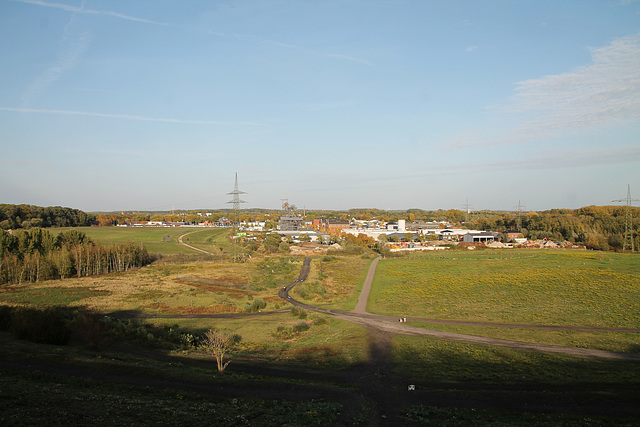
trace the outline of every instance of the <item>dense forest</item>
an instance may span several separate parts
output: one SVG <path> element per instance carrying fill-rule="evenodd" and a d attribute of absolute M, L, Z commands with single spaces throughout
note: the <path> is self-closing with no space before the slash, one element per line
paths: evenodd
<path fill-rule="evenodd" d="M 83 233 L 73 229 L 59 233 L 55 236 L 48 231 L 38 228 L 10 232 L 0 229 L 0 284 L 16 284 L 44 280 L 86 276 L 123 271 L 149 264 L 152 260 L 143 246 L 130 244 L 113 245 L 106 247 L 95 244 Z"/>
<path fill-rule="evenodd" d="M 86 213 L 80 210 L 64 207 L 41 207 L 23 204 L 22 205 L 4 204 L 0 204 L 0 228 L 5 230 L 14 229 L 44 228 L 53 227 L 74 227 L 91 225 L 95 220 L 95 216 Z"/>

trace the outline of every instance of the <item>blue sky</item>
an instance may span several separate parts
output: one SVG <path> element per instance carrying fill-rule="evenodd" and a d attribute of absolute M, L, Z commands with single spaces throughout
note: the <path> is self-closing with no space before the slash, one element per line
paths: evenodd
<path fill-rule="evenodd" d="M 237 171 L 247 207 L 280 208 L 282 198 L 307 209 L 343 209 L 369 207 L 384 209 L 462 209 L 467 201 L 473 209 L 513 209 L 520 202 L 529 211 L 605 204 L 626 197 L 627 185 L 640 196 L 640 2 L 631 0 L 377 1 L 96 1 L 0 0 L 0 203 L 68 206 L 89 211 L 227 208 Z"/>

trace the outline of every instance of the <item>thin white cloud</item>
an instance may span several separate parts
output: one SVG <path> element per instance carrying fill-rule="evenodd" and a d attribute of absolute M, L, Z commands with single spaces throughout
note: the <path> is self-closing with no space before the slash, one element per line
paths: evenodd
<path fill-rule="evenodd" d="M 13 167 L 22 169 L 25 168 L 31 168 L 31 169 L 47 167 L 52 167 L 56 165 L 52 162 L 47 160 L 41 159 L 34 159 L 30 158 L 26 159 L 18 158 L 11 158 L 4 160 L 0 160 L 0 164 L 3 164 L 8 167 Z"/>
<path fill-rule="evenodd" d="M 373 66 L 373 64 L 369 61 L 360 58 L 347 55 L 337 54 L 325 54 L 325 56 L 330 57 L 356 62 L 369 66 Z"/>
<path fill-rule="evenodd" d="M 329 58 L 334 58 L 347 61 L 355 62 L 372 67 L 374 64 L 365 59 L 349 55 L 329 53 L 324 53 L 316 49 L 313 49 L 299 45 L 277 41 L 259 36 L 249 34 L 233 33 L 225 33 L 203 29 L 199 29 L 195 31 L 205 34 L 226 39 L 233 39 L 248 43 L 268 45 L 305 53 L 316 56 L 323 56 Z"/>
<path fill-rule="evenodd" d="M 89 47 L 92 39 L 91 33 L 85 31 L 77 33 L 74 25 L 77 14 L 74 13 L 65 27 L 63 33 L 62 39 L 60 43 L 60 48 L 56 62 L 44 70 L 42 74 L 28 87 L 21 97 L 22 105 L 27 106 L 50 86 L 54 83 L 67 71 L 73 68 L 77 61 Z"/>
<path fill-rule="evenodd" d="M 579 150 L 565 149 L 551 150 L 538 155 L 514 160 L 502 161 L 481 165 L 481 167 L 495 169 L 519 170 L 534 169 L 532 170 L 551 169 L 560 169 L 614 165 L 619 165 L 631 163 L 640 162 L 640 147 L 628 146 L 590 150 L 581 149 Z"/>
<path fill-rule="evenodd" d="M 36 0 L 11 0 L 16 2 L 40 6 L 59 9 L 75 13 L 79 13 L 88 14 L 108 16 L 120 19 L 136 22 L 150 24 L 167 26 L 172 24 L 155 21 L 110 11 L 90 9 L 85 9 L 82 7 L 78 7 L 70 5 L 58 3 L 53 3 Z"/>
<path fill-rule="evenodd" d="M 54 114 L 59 115 L 68 115 L 96 117 L 140 121 L 144 121 L 159 122 L 181 124 L 212 125 L 234 125 L 261 126 L 263 123 L 247 121 L 230 122 L 220 121 L 194 120 L 186 119 L 162 118 L 158 118 L 134 115 L 87 112 L 81 111 L 42 109 L 7 107 L 0 107 L 0 111 L 6 111 L 24 113 Z"/>
<path fill-rule="evenodd" d="M 593 65 L 581 67 L 574 72 L 528 80 L 518 83 L 517 93 L 502 110 L 515 113 L 531 111 L 540 111 L 547 122 L 551 116 L 553 120 L 548 122 L 557 128 L 564 127 L 593 126 L 595 120 L 600 124 L 610 121 L 617 122 L 630 120 L 637 121 L 640 117 L 640 34 L 616 40 L 610 45 L 602 48 L 592 49 Z"/>
<path fill-rule="evenodd" d="M 465 131 L 446 143 L 450 147 L 477 146 L 511 144 L 538 139 L 579 133 L 640 122 L 640 34 L 617 39 L 607 46 L 591 49 L 593 63 L 564 74 L 550 75 L 517 83 L 516 93 L 505 104 L 489 108 L 491 112 L 505 113 L 517 123 L 499 134 L 490 135 L 483 131 Z"/>
<path fill-rule="evenodd" d="M 111 11 L 104 10 L 88 9 L 65 4 L 48 2 L 37 0 L 11 0 L 11 1 L 39 6 L 59 9 L 75 13 L 109 16 L 119 19 L 148 24 L 167 26 L 175 26 L 174 24 L 146 19 Z M 200 30 L 201 32 L 223 38 L 234 38 L 240 40 L 274 45 L 285 48 L 290 48 L 304 50 L 318 55 L 322 55 L 359 63 L 370 66 L 374 65 L 371 62 L 364 59 L 348 55 L 336 54 L 323 54 L 308 48 L 280 42 L 251 35 L 234 33 L 224 33 L 207 30 Z"/>
<path fill-rule="evenodd" d="M 567 170 L 576 168 L 610 166 L 620 166 L 640 162 L 640 146 L 621 146 L 617 147 L 588 150 L 583 149 L 577 150 L 564 148 L 548 150 L 531 155 L 516 157 L 505 157 L 484 161 L 472 161 L 466 162 L 462 161 L 455 164 L 445 162 L 441 165 L 431 166 L 425 169 L 416 169 L 406 173 L 392 174 L 385 176 L 381 175 L 373 178 L 371 182 L 380 181 L 403 181 L 416 178 L 450 176 L 467 176 L 471 173 L 502 172 L 506 171 L 521 172 L 529 170 L 537 171 L 544 170 Z"/>

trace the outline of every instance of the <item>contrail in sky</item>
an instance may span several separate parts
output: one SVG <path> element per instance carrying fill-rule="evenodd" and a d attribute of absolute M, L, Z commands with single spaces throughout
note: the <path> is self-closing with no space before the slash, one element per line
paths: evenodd
<path fill-rule="evenodd" d="M 58 3 L 52 3 L 36 0 L 14 0 L 12 1 L 29 4 L 65 10 L 70 12 L 109 16 L 120 19 L 149 24 L 170 26 L 171 24 L 136 17 L 115 12 L 100 10 L 86 9 L 79 7 Z"/>
<path fill-rule="evenodd" d="M 22 105 L 26 106 L 60 78 L 61 75 L 73 67 L 78 59 L 88 48 L 91 42 L 92 37 L 90 33 L 85 31 L 77 35 L 73 29 L 76 15 L 74 12 L 64 29 L 61 44 L 61 48 L 55 63 L 44 70 L 40 76 L 29 86 L 21 97 Z"/>
<path fill-rule="evenodd" d="M 203 120 L 178 119 L 170 118 L 157 118 L 133 115 L 101 113 L 65 110 L 35 109 L 31 108 L 0 107 L 0 111 L 9 111 L 23 113 L 37 113 L 48 114 L 69 115 L 84 116 L 131 120 L 140 121 L 162 122 L 167 123 L 186 124 L 209 125 L 236 125 L 261 126 L 263 123 L 246 121 L 238 122 L 209 121 Z"/>

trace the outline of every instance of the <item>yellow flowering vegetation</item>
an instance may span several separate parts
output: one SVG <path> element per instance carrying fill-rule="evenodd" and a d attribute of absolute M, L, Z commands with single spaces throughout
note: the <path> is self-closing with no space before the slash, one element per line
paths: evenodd
<path fill-rule="evenodd" d="M 473 253 L 453 252 L 447 254 L 419 255 L 403 258 L 383 260 L 378 266 L 369 304 L 369 311 L 398 315 L 485 322 L 524 324 L 640 328 L 640 258 L 630 254 L 600 253 L 581 251 L 485 251 Z"/>
<path fill-rule="evenodd" d="M 315 259 L 312 264 L 312 272 L 317 272 L 318 282 L 322 287 L 324 291 L 321 295 L 316 294 L 308 297 L 307 301 L 323 303 L 325 307 L 329 307 L 349 310 L 354 307 L 359 294 L 358 290 L 363 284 L 371 259 L 352 256 L 337 257 L 327 257 Z"/>

